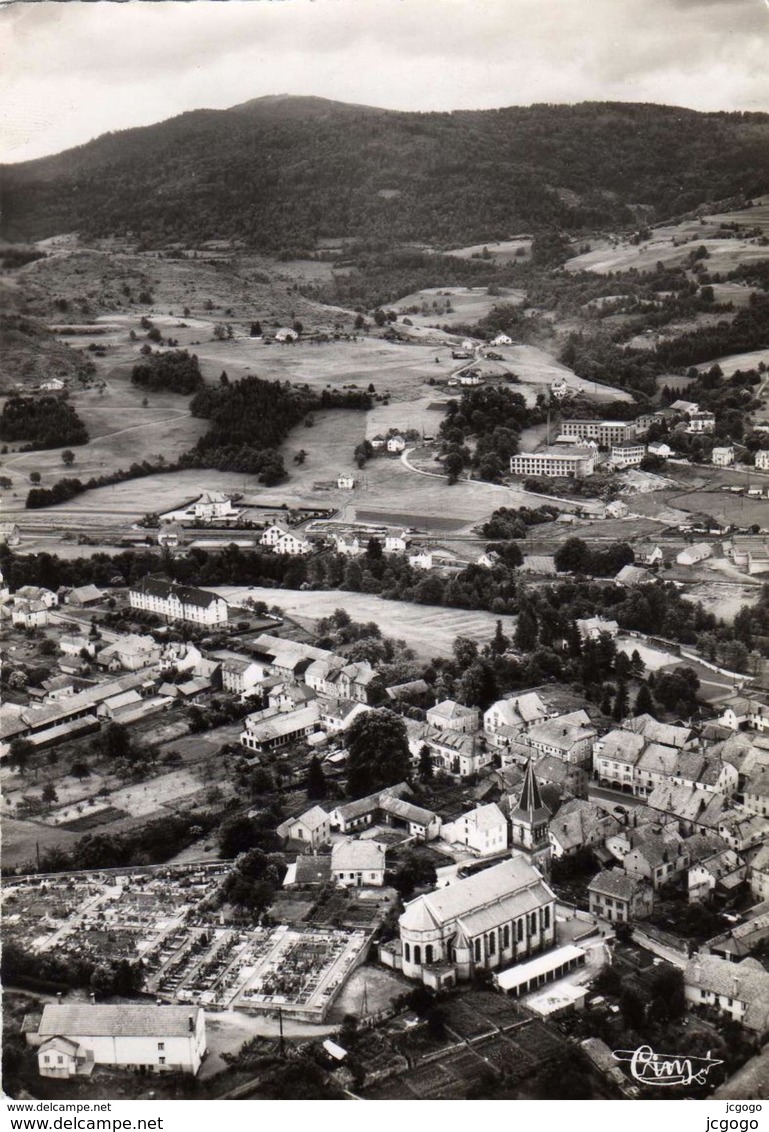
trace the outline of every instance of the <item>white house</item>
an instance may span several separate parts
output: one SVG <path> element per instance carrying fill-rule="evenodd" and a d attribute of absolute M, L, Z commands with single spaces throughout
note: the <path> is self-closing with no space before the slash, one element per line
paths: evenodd
<path fill-rule="evenodd" d="M 761 449 L 755 452 L 755 467 L 760 470 L 769 470 L 769 449 Z"/>
<path fill-rule="evenodd" d="M 337 487 L 340 489 L 350 490 L 355 488 L 357 481 L 353 473 L 348 472 L 346 473 L 340 473 L 337 478 Z"/>
<path fill-rule="evenodd" d="M 460 845 L 479 857 L 493 856 L 504 852 L 508 845 L 508 827 L 507 820 L 497 804 L 493 802 L 486 805 L 480 806 L 443 825 L 441 838 L 450 845 Z"/>
<path fill-rule="evenodd" d="M 733 465 L 735 461 L 735 451 L 733 447 L 728 446 L 726 447 L 714 447 L 711 454 L 712 464 L 718 467 L 725 467 Z"/>
<path fill-rule="evenodd" d="M 408 555 L 408 559 L 409 565 L 413 568 L 428 571 L 432 569 L 434 564 L 433 553 L 429 550 L 423 548 L 417 550 L 413 553 Z"/>
<path fill-rule="evenodd" d="M 193 506 L 193 512 L 196 519 L 209 520 L 235 517 L 238 513 L 232 505 L 231 499 L 222 493 L 206 491 Z"/>
<path fill-rule="evenodd" d="M 716 419 L 714 413 L 707 411 L 697 411 L 689 414 L 689 420 L 686 431 L 689 433 L 697 434 L 712 433 L 715 429 Z"/>
<path fill-rule="evenodd" d="M 468 707 L 452 700 L 444 700 L 427 710 L 426 717 L 428 725 L 442 731 L 454 731 L 466 734 L 474 734 L 479 728 L 480 718 L 479 709 L 474 707 Z"/>
<path fill-rule="evenodd" d="M 294 840 L 304 842 L 309 848 L 316 850 L 322 846 L 329 844 L 331 840 L 329 815 L 317 804 L 299 816 L 285 821 L 278 826 L 276 830 L 278 836 L 285 840 Z"/>
<path fill-rule="evenodd" d="M 678 553 L 676 557 L 677 564 L 685 566 L 691 566 L 699 563 L 712 556 L 712 548 L 709 544 L 703 543 L 698 543 L 687 547 Z"/>
<path fill-rule="evenodd" d="M 410 545 L 411 541 L 406 530 L 398 534 L 388 534 L 385 538 L 385 551 L 389 553 L 401 553 L 406 551 Z"/>
<path fill-rule="evenodd" d="M 655 544 L 640 544 L 634 548 L 636 564 L 643 566 L 651 566 L 660 564 L 664 558 L 663 552 L 659 546 Z"/>
<path fill-rule="evenodd" d="M 404 451 L 406 447 L 406 440 L 402 435 L 397 434 L 388 438 L 386 443 L 387 451 L 391 453 L 400 453 Z"/>
<path fill-rule="evenodd" d="M 12 625 L 26 629 L 47 626 L 49 621 L 49 608 L 42 601 L 32 600 L 15 600 L 11 610 Z"/>
<path fill-rule="evenodd" d="M 667 444 L 663 442 L 651 442 L 648 446 L 647 450 L 648 454 L 666 460 L 672 456 L 673 452 L 672 448 Z"/>
<path fill-rule="evenodd" d="M 312 550 L 312 543 L 308 540 L 300 537 L 291 532 L 287 532 L 273 544 L 273 550 L 275 554 L 293 556 L 307 554 Z"/>
<path fill-rule="evenodd" d="M 381 887 L 384 883 L 386 846 L 374 840 L 347 840 L 333 845 L 331 857 L 331 873 L 337 884 L 347 887 Z"/>
<path fill-rule="evenodd" d="M 490 343 L 494 346 L 507 346 L 512 345 L 512 339 L 507 335 L 503 333 L 499 333 Z"/>
<path fill-rule="evenodd" d="M 579 619 L 575 622 L 580 635 L 583 640 L 596 640 L 605 635 L 615 639 L 619 632 L 619 624 L 614 620 L 605 619 L 598 616 L 589 618 Z"/>
<path fill-rule="evenodd" d="M 156 1005 L 151 1003 L 108 1005 L 89 1003 L 45 1004 L 36 1034 L 26 1034 L 29 1044 L 37 1046 L 38 1068 L 42 1076 L 66 1079 L 73 1076 L 89 1075 L 97 1065 L 149 1073 L 176 1072 L 197 1074 L 206 1050 L 205 1013 L 199 1006 Z"/>
<path fill-rule="evenodd" d="M 299 338 L 299 333 L 294 329 L 286 327 L 282 327 L 275 332 L 274 338 L 276 342 L 283 343 L 291 343 L 296 342 Z"/>
<path fill-rule="evenodd" d="M 289 533 L 288 527 L 280 524 L 273 524 L 264 529 L 258 543 L 263 546 L 274 547 L 285 535 Z"/>
<path fill-rule="evenodd" d="M 344 535 L 334 535 L 333 540 L 336 553 L 352 558 L 361 556 L 366 552 L 366 548 L 357 536 L 350 538 Z"/>

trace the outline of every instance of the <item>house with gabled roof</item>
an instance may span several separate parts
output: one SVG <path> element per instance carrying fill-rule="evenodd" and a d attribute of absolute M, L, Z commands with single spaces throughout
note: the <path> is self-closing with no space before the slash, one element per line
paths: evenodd
<path fill-rule="evenodd" d="M 197 1074 L 207 1048 L 204 1010 L 199 1006 L 142 1004 L 47 1003 L 44 1007 L 36 1031 L 26 1031 L 27 1043 L 36 1046 L 40 1076 L 66 1078 L 73 1076 L 89 1076 L 97 1066 L 151 1073 L 176 1072 Z"/>
<path fill-rule="evenodd" d="M 334 844 L 331 855 L 331 874 L 337 884 L 346 887 L 381 887 L 384 883 L 386 856 L 386 845 L 372 839 L 351 839 Z"/>
<path fill-rule="evenodd" d="M 444 823 L 440 838 L 449 844 L 463 847 L 478 857 L 494 856 L 504 852 L 508 844 L 508 824 L 505 815 L 496 803 L 490 802 L 467 812 L 449 822 Z"/>
<path fill-rule="evenodd" d="M 661 723 L 652 716 L 648 713 L 633 717 L 628 717 L 621 722 L 621 729 L 643 736 L 647 742 L 653 742 L 681 749 L 692 747 L 697 741 L 695 734 L 690 727 Z"/>
<path fill-rule="evenodd" d="M 731 848 L 725 847 L 705 857 L 690 864 L 687 877 L 689 902 L 698 902 L 707 903 L 717 894 L 724 896 L 732 896 L 743 884 L 747 876 L 748 867 L 746 861 Z M 694 839 L 690 837 L 687 841 L 687 849 L 690 842 Z"/>
<path fill-rule="evenodd" d="M 575 798 L 563 804 L 549 822 L 548 834 L 553 857 L 558 858 L 566 857 L 582 849 L 604 844 L 608 837 L 620 830 L 621 824 L 617 817 L 595 803 L 587 800 Z M 537 772 L 539 778 L 539 766 Z"/>
<path fill-rule="evenodd" d="M 630 875 L 621 869 L 610 869 L 599 872 L 588 885 L 589 909 L 592 916 L 616 923 L 626 923 L 648 917 L 652 912 L 654 899 L 652 887 L 643 880 Z"/>
<path fill-rule="evenodd" d="M 749 957 L 737 963 L 716 956 L 699 953 L 688 962 L 684 972 L 684 987 L 686 1000 L 694 1005 L 704 1005 L 716 1010 L 755 1033 L 761 1041 L 769 1031 L 769 975 L 760 962 Z"/>
<path fill-rule="evenodd" d="M 494 747 L 501 748 L 509 746 L 511 741 L 518 736 L 521 731 L 530 725 L 544 721 L 554 714 L 546 705 L 537 692 L 527 692 L 497 701 L 484 712 L 483 721 L 484 733 L 488 743 Z"/>
<path fill-rule="evenodd" d="M 329 815 L 320 805 L 315 805 L 299 816 L 286 820 L 277 827 L 276 832 L 284 841 L 290 840 L 299 841 L 306 845 L 309 849 L 314 850 L 331 843 L 331 836 Z"/>
<path fill-rule="evenodd" d="M 442 731 L 454 731 L 466 734 L 473 734 L 479 729 L 480 717 L 479 709 L 475 707 L 469 707 L 449 699 L 440 702 L 427 710 L 426 717 L 428 725 Z"/>

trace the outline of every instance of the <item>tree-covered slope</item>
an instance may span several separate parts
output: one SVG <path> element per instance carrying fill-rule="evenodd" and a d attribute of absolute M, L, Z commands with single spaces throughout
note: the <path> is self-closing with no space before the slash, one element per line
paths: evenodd
<path fill-rule="evenodd" d="M 656 105 L 595 103 L 444 113 L 403 113 L 306 98 L 270 97 L 222 111 L 198 110 L 150 127 L 114 133 L 53 157 L 0 168 L 3 235 L 13 239 L 38 239 L 69 230 L 93 236 L 129 233 L 151 244 L 234 237 L 270 251 L 312 246 L 317 238 L 350 236 L 394 242 L 416 240 L 447 246 L 505 237 L 517 231 L 553 226 L 575 228 L 630 223 L 640 204 L 661 217 L 693 209 L 699 202 L 764 191 L 769 184 L 769 114 L 707 114 Z"/>

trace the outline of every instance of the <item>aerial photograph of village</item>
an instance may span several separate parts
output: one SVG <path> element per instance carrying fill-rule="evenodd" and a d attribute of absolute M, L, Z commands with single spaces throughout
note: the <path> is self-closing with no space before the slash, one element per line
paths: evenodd
<path fill-rule="evenodd" d="M 14 1099 L 640 1100 L 769 1098 L 769 525 L 769 95 L 748 99 L 759 20 L 765 49 L 769 13 L 741 0 L 649 0 L 672 21 L 701 8 L 710 14 L 686 50 L 738 52 L 724 97 L 694 68 L 691 87 L 645 86 L 641 50 L 628 46 L 627 74 L 528 89 L 504 68 L 482 98 L 449 73 L 461 57 L 491 84 L 516 43 L 544 53 L 550 26 L 536 24 L 529 1 L 383 0 L 380 48 L 363 34 L 373 3 L 209 4 L 15 4 L 0 11 L 0 34 L 41 94 L 40 120 L 21 123 L 0 169 L 0 536 L 3 1092 Z M 368 82 L 377 50 L 435 70 L 433 102 L 407 79 L 400 102 L 318 60 L 356 54 L 352 76 Z M 599 0 L 581 34 L 601 48 L 603 12 L 630 34 L 633 4 Z M 463 23 L 406 47 L 406 36 L 449 7 Z M 219 61 L 217 98 L 192 73 L 202 49 Z M 146 100 L 127 62 L 148 52 Z M 299 48 L 284 37 L 293 19 L 308 75 L 294 79 Z M 690 1069 L 659 1083 L 670 1050 Z M 258 71 L 260 36 L 276 54 Z M 564 0 L 540 0 L 560 18 Z"/>

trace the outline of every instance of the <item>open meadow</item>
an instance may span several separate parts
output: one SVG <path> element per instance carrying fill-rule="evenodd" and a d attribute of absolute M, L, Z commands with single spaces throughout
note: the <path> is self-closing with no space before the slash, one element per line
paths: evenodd
<path fill-rule="evenodd" d="M 531 252 L 532 238 L 526 234 L 506 241 L 492 241 L 487 244 L 478 244 L 460 248 L 449 249 L 444 254 L 464 259 L 480 257 L 494 263 L 505 264 L 512 262 L 525 263 Z"/>
<path fill-rule="evenodd" d="M 451 286 L 424 288 L 410 294 L 389 305 L 398 315 L 407 317 L 417 326 L 441 326 L 455 324 L 473 324 L 485 317 L 496 305 L 520 305 L 524 298 L 524 291 L 512 288 L 499 288 L 499 294 L 490 295 L 487 286 L 471 287 Z M 446 312 L 446 303 L 451 305 L 451 310 Z"/>
<path fill-rule="evenodd" d="M 743 230 L 760 229 L 765 237 L 769 232 L 769 198 L 759 198 L 753 208 L 689 219 L 675 224 L 664 224 L 652 229 L 650 238 L 637 245 L 622 239 L 606 239 L 594 242 L 591 251 L 569 259 L 564 267 L 571 271 L 592 271 L 600 274 L 635 269 L 645 271 L 653 270 L 658 262 L 671 266 L 679 266 L 687 261 L 691 252 L 703 245 L 708 251 L 707 268 L 709 272 L 727 273 L 744 263 L 755 262 L 767 258 L 767 250 L 758 237 L 735 234 L 735 239 L 716 236 L 725 224 L 739 224 Z"/>
<path fill-rule="evenodd" d="M 450 655 L 453 641 L 458 636 L 467 636 L 482 644 L 493 638 L 497 619 L 501 620 L 504 632 L 512 637 L 517 618 L 506 616 L 499 618 L 481 611 L 468 611 L 396 601 L 387 601 L 379 597 L 340 590 L 318 591 L 305 591 L 256 587 L 240 587 L 221 586 L 206 588 L 223 596 L 235 604 L 248 598 L 278 606 L 291 618 L 311 628 L 318 619 L 331 615 L 336 609 L 344 608 L 354 620 L 364 622 L 375 621 L 386 636 L 404 640 L 421 659 L 428 660 L 435 656 Z"/>

